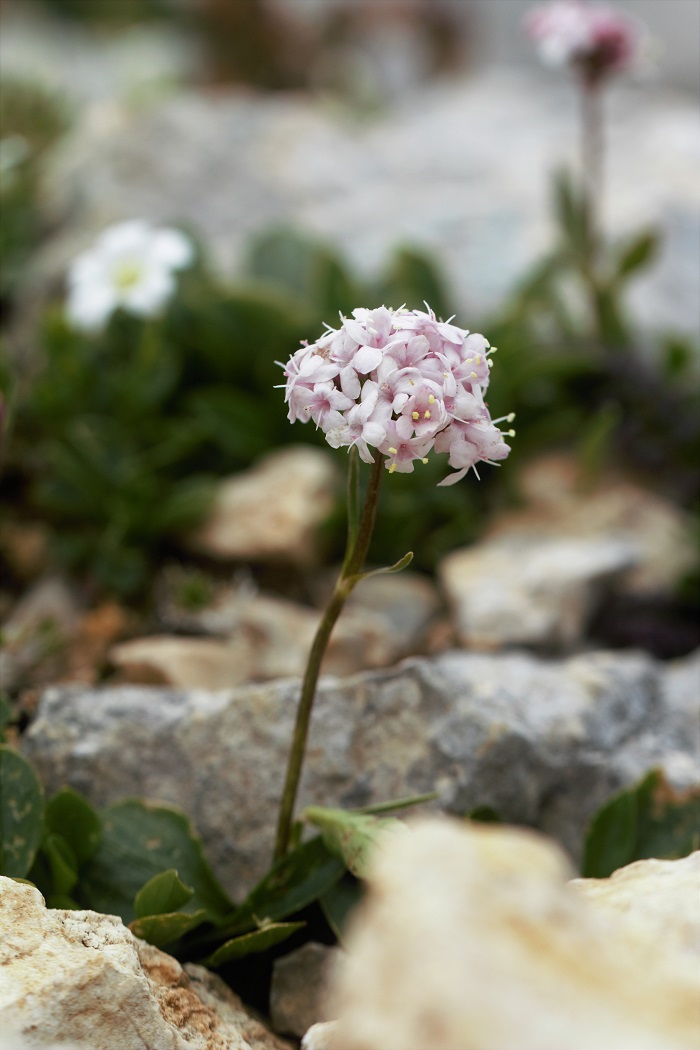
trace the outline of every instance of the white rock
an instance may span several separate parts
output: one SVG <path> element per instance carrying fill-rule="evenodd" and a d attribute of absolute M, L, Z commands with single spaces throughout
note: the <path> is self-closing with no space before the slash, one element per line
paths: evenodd
<path fill-rule="evenodd" d="M 638 861 L 616 871 L 608 879 L 576 879 L 570 885 L 593 903 L 602 912 L 608 910 L 641 934 L 648 936 L 651 944 L 671 945 L 688 955 L 689 960 L 697 967 L 700 956 L 700 850 L 687 857 L 675 860 L 646 859 Z"/>
<path fill-rule="evenodd" d="M 120 670 L 123 681 L 171 685 L 181 687 L 199 687 L 214 690 L 229 688 L 253 678 L 253 667 L 250 651 L 243 638 L 229 642 L 212 639 L 175 636 L 150 636 L 122 643 L 110 649 L 109 660 Z"/>
<path fill-rule="evenodd" d="M 691 519 L 683 509 L 626 478 L 607 472 L 592 484 L 583 482 L 580 464 L 571 456 L 564 454 L 550 454 L 534 460 L 525 467 L 519 481 L 527 505 L 522 510 L 506 512 L 495 519 L 486 535 L 487 539 L 511 536 L 588 539 L 600 539 L 611 536 L 628 542 L 638 557 L 637 565 L 615 582 L 616 590 L 633 593 L 655 593 L 672 591 L 684 574 L 695 565 L 698 557 Z"/>
<path fill-rule="evenodd" d="M 698 1017 L 700 971 L 661 934 L 653 944 L 605 909 L 598 909 L 565 884 L 570 872 L 561 851 L 533 832 L 426 819 L 413 825 L 413 833 L 385 843 L 370 881 L 370 893 L 347 934 L 347 956 L 340 959 L 333 1003 L 340 1024 L 330 1043 L 335 1050 L 417 1050 L 513 1050 L 696 1050 L 700 1044 Z"/>
<path fill-rule="evenodd" d="M 305 565 L 315 561 L 318 529 L 334 507 L 336 469 L 332 458 L 325 451 L 299 445 L 272 452 L 248 471 L 236 475 L 220 483 L 209 518 L 187 541 L 194 550 L 210 557 L 227 560 L 262 560 L 285 561 Z"/>
<path fill-rule="evenodd" d="M 87 911 L 48 910 L 36 888 L 0 876 L 0 1031 L 25 1042 L 28 1048 L 47 1048 L 68 1040 L 74 1050 L 289 1050 L 288 1044 L 267 1033 L 263 1026 L 248 1016 L 237 999 L 216 976 L 191 966 L 186 973 L 176 960 L 133 936 L 118 918 Z"/>
<path fill-rule="evenodd" d="M 476 648 L 492 649 L 507 645 L 569 646 L 579 640 L 604 586 L 637 563 L 640 555 L 628 542 L 612 537 L 573 539 L 562 539 L 521 534 L 509 534 L 450 553 L 439 565 L 439 575 L 453 613 L 456 630 L 462 644 Z"/>

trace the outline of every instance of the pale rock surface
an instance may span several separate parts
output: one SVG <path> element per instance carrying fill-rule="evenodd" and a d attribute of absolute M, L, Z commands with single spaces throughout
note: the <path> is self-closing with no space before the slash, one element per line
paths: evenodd
<path fill-rule="evenodd" d="M 562 538 L 511 533 L 452 552 L 440 561 L 439 576 L 451 608 L 458 637 L 463 645 L 475 648 L 493 649 L 509 645 L 530 645 L 552 647 L 568 647 L 579 641 L 596 606 L 613 581 L 639 562 L 639 552 L 627 542 L 611 536 L 598 538 Z"/>
<path fill-rule="evenodd" d="M 337 476 L 333 458 L 322 450 L 299 445 L 272 452 L 249 470 L 225 479 L 219 485 L 209 517 L 188 539 L 188 545 L 199 553 L 222 560 L 283 561 L 306 565 L 312 563 L 317 555 L 316 544 L 318 529 L 333 509 Z"/>
<path fill-rule="evenodd" d="M 233 589 L 213 607 L 191 615 L 189 620 L 224 636 L 216 638 L 156 635 L 130 640 L 112 648 L 109 655 L 112 664 L 119 669 L 121 680 L 173 686 L 178 688 L 225 689 L 246 682 L 302 675 L 322 615 L 317 610 L 267 594 L 251 593 L 244 588 L 240 592 Z M 323 660 L 322 669 L 325 674 L 349 675 L 371 668 L 388 667 L 409 652 L 427 626 L 426 602 L 417 610 L 404 603 L 386 611 L 363 604 L 348 604 L 335 628 Z"/>
<path fill-rule="evenodd" d="M 289 1050 L 288 1044 L 270 1034 L 244 1011 L 241 1003 L 218 978 L 193 965 L 185 971 L 176 960 L 133 936 L 117 917 L 90 912 L 47 909 L 37 889 L 0 876 L 0 1029 L 25 1040 L 27 1048 L 46 1048 L 68 1040 L 74 1050 L 202 1050 Z"/>
<path fill-rule="evenodd" d="M 184 688 L 197 687 L 216 690 L 238 685 L 253 678 L 251 654 L 243 638 L 221 641 L 213 639 L 158 635 L 134 639 L 112 647 L 109 653 L 110 662 L 119 670 L 121 680 L 137 683 L 166 684 Z"/>
<path fill-rule="evenodd" d="M 556 453 L 539 457 L 525 466 L 519 478 L 519 484 L 526 502 L 524 509 L 502 513 L 494 520 L 485 534 L 487 540 L 507 537 L 547 537 L 551 539 L 602 539 L 613 536 L 618 542 L 626 542 L 637 561 L 635 566 L 615 581 L 615 590 L 624 593 L 669 593 L 697 562 L 698 554 L 693 534 L 693 523 L 686 511 L 661 496 L 638 485 L 625 477 L 606 472 L 591 484 L 582 477 L 580 464 L 571 455 Z"/>
<path fill-rule="evenodd" d="M 540 836 L 524 830 L 425 819 L 414 823 L 412 833 L 387 840 L 378 853 L 368 896 L 347 933 L 347 953 L 339 961 L 331 1008 L 340 1020 L 329 1045 L 336 1050 L 415 1050 L 419 1047 L 436 1050 L 582 1050 L 696 1050 L 700 1044 L 700 969 L 660 935 L 652 942 L 605 909 L 598 909 L 565 884 L 571 872 L 561 851 Z"/>
<path fill-rule="evenodd" d="M 595 905 L 596 909 L 602 913 L 609 912 L 639 934 L 647 937 L 651 945 L 661 945 L 687 955 L 689 966 L 700 967 L 700 850 L 689 856 L 674 860 L 646 859 L 637 861 L 617 870 L 608 879 L 575 879 L 570 885 Z"/>
<path fill-rule="evenodd" d="M 309 942 L 300 948 L 277 959 L 274 964 L 270 994 L 270 1014 L 272 1027 L 278 1032 L 302 1036 L 312 1024 L 326 1019 L 325 1005 L 329 975 L 339 953 L 337 948 L 314 942 Z"/>
<path fill-rule="evenodd" d="M 679 790 L 699 783 L 697 713 L 690 696 L 700 669 L 700 653 L 669 666 L 634 653 L 588 653 L 555 662 L 516 652 L 494 655 L 454 651 L 343 679 L 322 678 L 317 694 L 299 803 L 352 808 L 437 790 L 435 806 L 459 815 L 489 804 L 511 821 L 541 827 L 577 858 L 589 818 L 613 794 L 659 765 Z M 187 811 L 203 838 L 207 854 L 225 888 L 237 900 L 267 868 L 298 696 L 299 680 L 284 680 L 217 692 L 124 686 L 107 688 L 57 687 L 44 691 L 35 720 L 22 738 L 22 749 L 35 764 L 49 793 L 68 782 L 99 807 L 133 794 L 174 803 Z"/>

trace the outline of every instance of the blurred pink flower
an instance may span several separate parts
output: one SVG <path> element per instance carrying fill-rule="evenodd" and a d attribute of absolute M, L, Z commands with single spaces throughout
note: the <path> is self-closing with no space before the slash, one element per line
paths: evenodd
<path fill-rule="evenodd" d="M 534 8 L 527 16 L 525 23 L 527 33 L 536 44 L 540 55 L 547 64 L 558 66 L 571 65 L 588 84 L 596 84 L 611 74 L 629 70 L 637 59 L 640 49 L 640 28 L 632 18 L 607 6 L 582 0 L 555 0 L 555 2 Z"/>

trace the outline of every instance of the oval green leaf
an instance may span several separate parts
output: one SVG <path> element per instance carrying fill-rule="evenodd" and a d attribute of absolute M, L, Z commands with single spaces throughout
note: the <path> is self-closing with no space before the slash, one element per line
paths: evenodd
<path fill-rule="evenodd" d="M 194 894 L 194 889 L 186 885 L 179 879 L 177 869 L 168 869 L 151 878 L 137 893 L 134 902 L 134 908 L 137 918 L 157 916 L 178 911 L 185 904 L 189 901 Z"/>
<path fill-rule="evenodd" d="M 254 931 L 228 940 L 210 955 L 200 962 L 204 965 L 211 968 L 217 968 L 226 963 L 249 955 L 262 953 L 285 940 L 295 932 L 305 926 L 306 922 L 289 922 L 285 923 L 269 923 Z"/>
<path fill-rule="evenodd" d="M 44 800 L 42 786 L 31 764 L 16 750 L 6 745 L 0 745 L 0 874 L 11 877 L 24 877 L 31 867 L 42 837 L 44 828 Z"/>
<path fill-rule="evenodd" d="M 174 912 L 149 916 L 145 916 L 135 919 L 129 924 L 129 928 L 135 936 L 139 937 L 157 947 L 161 948 L 176 941 L 208 920 L 206 909 L 199 909 L 193 913 Z"/>
<path fill-rule="evenodd" d="M 95 852 L 99 844 L 101 832 L 101 821 L 97 813 L 86 799 L 76 791 L 69 787 L 65 787 L 57 792 L 47 803 L 45 819 L 47 829 L 62 836 L 72 849 L 79 866 L 86 862 Z"/>

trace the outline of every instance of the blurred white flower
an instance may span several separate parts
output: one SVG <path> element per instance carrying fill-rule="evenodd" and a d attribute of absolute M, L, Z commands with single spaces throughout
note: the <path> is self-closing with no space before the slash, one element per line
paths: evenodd
<path fill-rule="evenodd" d="M 192 263 L 193 249 L 190 240 L 177 230 L 166 228 L 155 228 L 145 221 L 133 220 L 108 227 L 100 236 L 93 247 L 80 255 L 71 264 L 68 275 L 69 288 L 66 309 L 69 319 L 78 328 L 89 331 L 100 330 L 115 310 L 120 307 L 133 314 L 145 317 L 155 316 L 172 296 L 176 285 L 174 272 Z"/>

